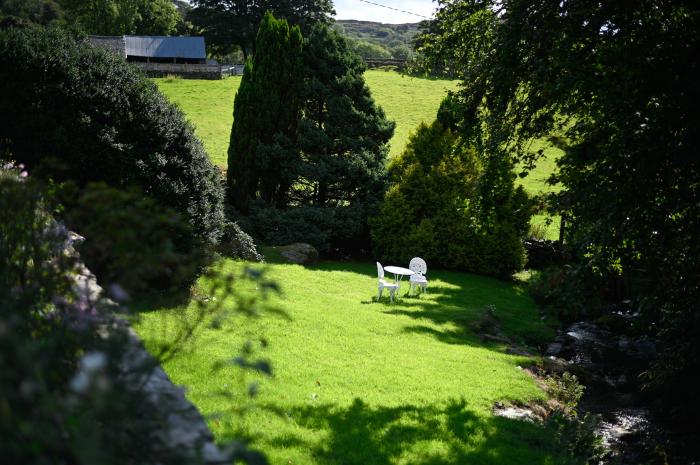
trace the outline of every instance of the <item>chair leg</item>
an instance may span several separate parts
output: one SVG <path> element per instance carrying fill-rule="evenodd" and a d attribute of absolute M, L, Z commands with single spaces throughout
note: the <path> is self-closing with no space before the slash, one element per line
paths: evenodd
<path fill-rule="evenodd" d="M 393 303 L 394 295 L 397 288 L 390 288 L 390 302 Z"/>
<path fill-rule="evenodd" d="M 382 295 L 383 291 L 383 287 L 379 287 L 378 290 L 378 301 L 381 300 Z"/>

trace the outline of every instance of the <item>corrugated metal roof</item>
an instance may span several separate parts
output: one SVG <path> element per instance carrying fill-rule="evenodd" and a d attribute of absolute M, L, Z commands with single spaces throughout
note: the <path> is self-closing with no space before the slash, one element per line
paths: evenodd
<path fill-rule="evenodd" d="M 202 59 L 206 59 L 206 54 L 204 37 L 179 37 L 157 36 L 128 36 L 124 36 L 126 47 L 126 55 L 131 56 L 169 58 L 179 58 Z"/>

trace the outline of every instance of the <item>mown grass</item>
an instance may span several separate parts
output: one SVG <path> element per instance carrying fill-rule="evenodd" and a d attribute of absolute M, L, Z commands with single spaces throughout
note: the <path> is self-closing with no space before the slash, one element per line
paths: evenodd
<path fill-rule="evenodd" d="M 376 268 L 370 263 L 324 262 L 312 267 L 275 263 L 267 266 L 268 276 L 278 283 L 283 294 L 270 302 L 281 307 L 289 317 L 271 316 L 255 319 L 236 317 L 219 329 L 204 327 L 186 351 L 164 365 L 174 382 L 187 387 L 187 396 L 200 408 L 219 442 L 241 437 L 268 454 L 272 464 L 477 464 L 519 465 L 567 462 L 551 446 L 551 440 L 540 426 L 496 417 L 491 413 L 494 401 L 524 401 L 544 395 L 520 367 L 531 362 L 527 357 L 507 355 L 501 346 L 484 345 L 471 328 L 487 305 L 494 305 L 505 333 L 515 340 L 532 343 L 552 337 L 552 332 L 539 318 L 537 308 L 518 285 L 461 273 L 429 270 L 430 290 L 419 298 L 404 298 L 395 304 L 373 302 L 376 291 Z M 251 400 L 244 392 L 251 375 L 243 377 L 238 368 L 215 369 L 218 361 L 231 359 L 246 340 L 266 342 L 265 356 L 273 360 L 274 376 L 261 380 L 258 395 Z M 135 328 L 151 351 L 171 339 L 174 330 L 193 309 L 158 309 L 144 313 Z M 245 264 L 226 259 L 220 266 L 224 272 L 236 272 Z M 206 295 L 213 282 L 200 280 L 199 291 Z"/>
<path fill-rule="evenodd" d="M 165 95 L 180 106 L 195 128 L 196 133 L 202 140 L 213 162 L 225 169 L 231 128 L 234 97 L 240 83 L 241 77 L 231 77 L 223 80 L 193 80 L 174 78 L 163 78 L 154 80 Z M 448 91 L 458 89 L 458 81 L 415 78 L 384 70 L 368 70 L 364 75 L 376 101 L 385 111 L 388 117 L 396 122 L 396 131 L 390 143 L 390 157 L 398 156 L 404 149 L 410 134 L 422 122 L 430 122 L 434 119 L 440 103 Z M 519 180 L 530 194 L 534 195 L 556 189 L 544 182 L 555 167 L 555 162 L 562 151 L 543 141 L 533 141 L 532 150 L 544 148 L 546 156 L 538 162 L 537 167 L 526 177 Z M 547 236 L 553 239 L 558 236 L 559 218 L 553 218 L 553 223 L 545 228 Z M 533 224 L 545 224 L 546 215 L 536 215 L 533 219 Z"/>

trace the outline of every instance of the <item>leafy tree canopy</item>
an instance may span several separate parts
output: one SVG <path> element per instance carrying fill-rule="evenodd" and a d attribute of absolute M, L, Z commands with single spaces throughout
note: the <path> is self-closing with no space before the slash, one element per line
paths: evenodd
<path fill-rule="evenodd" d="M 5 24 L 38 24 L 42 25 L 55 24 L 80 28 L 87 34 L 108 35 L 139 34 L 148 35 L 168 35 L 184 29 L 184 22 L 181 14 L 175 4 L 169 0 L 0 0 L 0 19 Z"/>
<path fill-rule="evenodd" d="M 266 12 L 270 11 L 275 17 L 285 19 L 291 24 L 300 26 L 302 33 L 307 34 L 315 22 L 329 22 L 331 17 L 334 13 L 332 0 L 192 0 L 194 8 L 188 17 L 197 27 L 201 28 L 214 52 L 223 55 L 231 52 L 236 48 L 240 48 L 246 58 L 250 54 L 254 54 L 256 49 L 256 37 L 259 26 Z"/>
<path fill-rule="evenodd" d="M 65 11 L 67 22 L 79 25 L 87 34 L 110 35 L 134 34 L 153 35 L 168 35 L 174 33 L 182 18 L 172 1 L 168 0 L 58 0 Z"/>
<path fill-rule="evenodd" d="M 654 324 L 661 323 L 668 356 L 657 368 L 657 380 L 662 380 L 669 398 L 688 400 L 696 395 L 679 392 L 691 383 L 677 381 L 698 370 L 698 346 L 680 341 L 697 340 L 700 329 L 698 319 L 700 232 L 700 159 L 697 155 L 700 123 L 698 60 L 700 56 L 700 8 L 696 2 L 680 0 L 616 1 L 589 0 L 535 3 L 523 0 L 443 0 L 435 21 L 420 38 L 423 53 L 430 57 L 432 66 L 450 68 L 464 80 L 460 96 L 462 111 L 468 127 L 483 127 L 494 146 L 508 146 L 524 162 L 534 162 L 539 154 L 526 150 L 532 137 L 557 136 L 566 149 L 553 180 L 565 187 L 558 199 L 558 208 L 571 216 L 570 240 L 596 259 L 600 269 L 616 269 L 639 284 L 633 288 L 637 297 L 645 299 L 644 312 Z"/>
<path fill-rule="evenodd" d="M 25 21 L 31 23 L 46 25 L 60 21 L 64 14 L 60 4 L 55 0 L 0 0 L 0 19 L 3 23 L 10 24 Z"/>
<path fill-rule="evenodd" d="M 383 46 L 365 41 L 365 40 L 347 38 L 347 40 L 353 51 L 358 55 L 365 59 L 377 58 L 381 59 L 390 58 L 392 57 L 391 52 Z"/>

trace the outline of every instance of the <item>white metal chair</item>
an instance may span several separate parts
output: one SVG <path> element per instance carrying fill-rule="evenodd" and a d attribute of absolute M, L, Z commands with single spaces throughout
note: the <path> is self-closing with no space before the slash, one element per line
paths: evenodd
<path fill-rule="evenodd" d="M 390 293 L 390 301 L 393 302 L 395 292 L 399 289 L 399 285 L 395 283 L 390 283 L 384 280 L 384 270 L 381 264 L 377 261 L 378 281 L 378 301 L 380 300 L 384 289 L 388 289 Z"/>
<path fill-rule="evenodd" d="M 409 264 L 409 269 L 415 273 L 410 276 L 409 280 L 410 286 L 409 293 L 413 292 L 414 288 L 419 287 L 421 288 L 423 292 L 427 292 L 427 287 L 428 281 L 425 275 L 427 272 L 427 266 L 426 262 L 422 259 L 418 257 L 414 257 Z"/>

